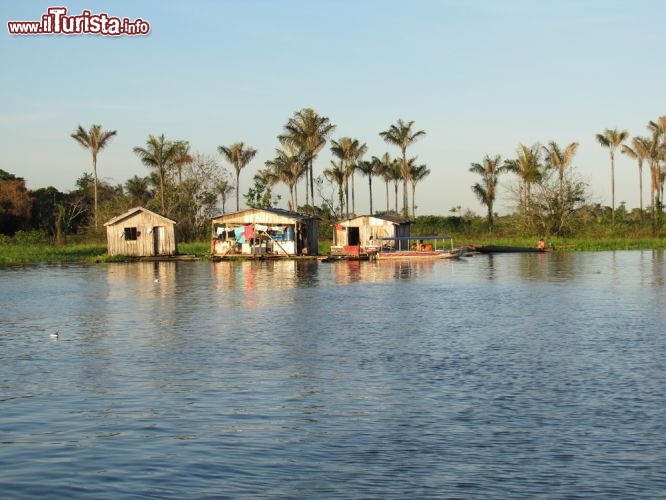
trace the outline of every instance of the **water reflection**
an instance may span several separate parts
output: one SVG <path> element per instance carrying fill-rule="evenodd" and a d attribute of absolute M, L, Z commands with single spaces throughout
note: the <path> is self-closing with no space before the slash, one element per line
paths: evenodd
<path fill-rule="evenodd" d="M 663 286 L 666 282 L 666 265 L 665 252 L 663 251 L 654 250 L 650 253 L 651 259 L 649 259 L 650 268 L 651 284 L 657 286 Z"/>
<path fill-rule="evenodd" d="M 301 260 L 277 259 L 273 260 L 243 261 L 224 261 L 212 263 L 212 273 L 214 280 L 214 288 L 218 291 L 227 291 L 231 289 L 240 289 L 250 292 L 257 289 L 307 287 L 316 286 L 318 282 L 318 269 L 317 262 L 311 259 Z"/>
<path fill-rule="evenodd" d="M 662 286 L 665 282 L 666 265 L 663 251 L 620 251 L 616 252 L 584 253 L 555 253 L 540 254 L 536 253 L 475 255 L 466 259 L 484 263 L 478 270 L 486 280 L 519 280 L 548 282 L 597 282 L 604 286 L 609 284 L 615 288 L 621 288 L 626 282 L 638 280 L 643 286 Z"/>
<path fill-rule="evenodd" d="M 434 270 L 436 266 L 446 266 L 460 264 L 448 262 L 429 260 L 420 261 L 416 260 L 358 261 L 343 261 L 327 264 L 331 269 L 337 284 L 347 284 L 359 282 L 382 282 L 396 280 L 411 280 L 421 278 L 426 276 Z"/>
<path fill-rule="evenodd" d="M 658 497 L 663 491 L 663 429 L 666 296 L 664 252 L 477 256 L 458 261 L 320 263 L 313 260 L 112 264 L 100 266 L 46 266 L 0 271 L 0 426 L 3 430 L 2 483 L 19 497 L 68 496 L 85 493 L 96 498 L 219 496 L 221 491 L 231 498 L 277 497 L 462 498 L 537 497 L 547 490 L 552 497 Z M 62 331 L 59 342 L 49 341 L 48 327 L 57 324 Z"/>

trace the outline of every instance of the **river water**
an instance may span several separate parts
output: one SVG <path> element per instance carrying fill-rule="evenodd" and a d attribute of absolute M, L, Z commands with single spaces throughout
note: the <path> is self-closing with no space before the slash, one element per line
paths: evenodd
<path fill-rule="evenodd" d="M 666 490 L 666 255 L 662 252 L 607 252 L 595 253 L 478 255 L 460 261 L 319 263 L 315 261 L 135 263 L 130 264 L 27 266 L 0 269 L 0 484 L 3 498 L 456 498 L 665 498 Z"/>

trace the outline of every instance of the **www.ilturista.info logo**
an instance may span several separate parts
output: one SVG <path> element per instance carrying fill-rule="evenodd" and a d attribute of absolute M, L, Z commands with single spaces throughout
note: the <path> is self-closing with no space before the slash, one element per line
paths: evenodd
<path fill-rule="evenodd" d="M 150 24 L 139 18 L 131 22 L 128 18 L 121 18 L 110 16 L 105 13 L 93 14 L 89 10 L 85 10 L 79 15 L 67 15 L 67 7 L 49 7 L 46 13 L 42 15 L 40 21 L 7 21 L 9 34 L 16 35 L 30 35 L 63 34 L 69 35 L 80 34 L 89 34 L 110 36 L 133 35 L 147 35 L 150 31 Z"/>

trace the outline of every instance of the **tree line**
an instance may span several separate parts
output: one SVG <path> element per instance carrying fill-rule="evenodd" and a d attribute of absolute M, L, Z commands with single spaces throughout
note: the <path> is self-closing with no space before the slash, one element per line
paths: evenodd
<path fill-rule="evenodd" d="M 520 181 L 512 192 L 519 224 L 529 233 L 564 235 L 574 233 L 586 219 L 580 214 L 589 213 L 587 185 L 577 176 L 572 166 L 579 143 L 573 142 L 563 147 L 551 140 L 546 147 L 538 143 L 531 146 L 519 144 L 515 158 L 502 161 L 500 155 L 486 155 L 481 163 L 472 163 L 469 170 L 481 176 L 481 181 L 474 184 L 472 189 L 479 200 L 487 209 L 488 231 L 493 232 L 494 206 L 499 178 L 504 173 L 515 173 Z M 637 161 L 639 181 L 638 186 L 640 198 L 640 223 L 644 224 L 643 191 L 643 165 L 647 162 L 650 168 L 651 198 L 650 212 L 653 232 L 657 231 L 662 224 L 664 178 L 666 174 L 666 116 L 661 116 L 655 121 L 649 121 L 647 125 L 649 136 L 635 136 L 628 145 L 629 134 L 626 130 L 608 129 L 595 135 L 596 142 L 609 150 L 611 167 L 611 208 L 610 225 L 615 227 L 616 219 L 615 186 L 615 155 L 618 151 Z"/>
<path fill-rule="evenodd" d="M 45 231 L 59 243 L 68 235 L 84 231 L 99 235 L 100 222 L 139 204 L 176 220 L 180 240 L 188 241 L 206 238 L 209 218 L 221 210 L 225 212 L 228 199 L 235 191 L 235 209 L 240 210 L 240 173 L 256 156 L 257 150 L 241 141 L 217 147 L 217 156 L 191 153 L 189 141 L 149 135 L 144 146 L 133 147 L 133 151 L 150 173 L 146 176 L 135 175 L 123 184 L 112 186 L 98 178 L 98 157 L 118 133 L 114 130 L 105 130 L 97 123 L 86 130 L 80 124 L 69 136 L 91 154 L 93 174 L 85 173 L 77 180 L 75 190 L 64 194 L 51 187 L 28 192 L 22 179 L 0 169 L 0 233 L 11 234 L 18 230 L 36 229 Z M 272 193 L 276 185 L 284 184 L 288 191 L 287 209 L 338 219 L 355 216 L 355 192 L 356 174 L 367 177 L 371 216 L 374 212 L 372 179 L 384 181 L 386 206 L 375 213 L 390 213 L 416 219 L 416 188 L 432 171 L 407 154 L 410 147 L 427 133 L 414 127 L 414 122 L 400 119 L 379 134 L 388 145 L 395 147 L 398 153 L 394 157 L 388 152 L 366 158 L 368 146 L 354 137 L 331 138 L 337 127 L 310 107 L 296 111 L 283 127 L 274 156 L 254 175 L 253 182 L 244 195 L 246 206 L 268 208 L 278 205 L 280 198 Z M 486 208 L 487 231 L 493 231 L 499 179 L 503 174 L 514 173 L 517 184 L 507 186 L 515 208 L 514 218 L 521 231 L 531 234 L 572 234 L 585 218 L 580 215 L 590 212 L 588 186 L 577 176 L 573 162 L 579 143 L 573 142 L 563 147 L 552 141 L 545 145 L 518 145 L 515 157 L 502 160 L 501 155 L 487 155 L 478 163 L 471 163 L 467 169 L 481 178 L 470 188 Z M 612 197 L 610 225 L 615 226 L 615 153 L 619 151 L 637 161 L 639 175 L 641 224 L 644 216 L 642 191 L 643 165 L 649 165 L 651 184 L 650 212 L 653 232 L 661 226 L 666 143 L 666 115 L 648 123 L 649 135 L 630 138 L 627 130 L 607 129 L 594 138 L 610 152 Z M 332 159 L 321 175 L 315 176 L 314 162 L 329 142 Z M 300 205 L 298 194 L 301 184 L 305 195 L 305 203 Z M 219 157 L 233 169 L 233 174 L 218 162 Z M 399 187 L 402 186 L 401 207 L 399 203 Z M 391 187 L 394 203 L 390 206 Z M 315 187 L 320 203 L 316 203 Z"/>

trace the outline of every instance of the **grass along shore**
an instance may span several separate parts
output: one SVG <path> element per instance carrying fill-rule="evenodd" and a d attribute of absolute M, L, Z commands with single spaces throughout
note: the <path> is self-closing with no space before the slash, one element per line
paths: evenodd
<path fill-rule="evenodd" d="M 5 238 L 0 244 L 0 265 L 12 265 L 38 263 L 99 263 L 132 261 L 130 257 L 108 257 L 106 243 L 75 243 L 57 246 L 45 243 L 17 242 Z M 592 239 L 559 238 L 548 241 L 554 243 L 556 251 L 601 251 L 624 250 L 666 250 L 666 238 L 642 238 L 614 238 Z M 455 247 L 484 244 L 531 247 L 536 245 L 534 238 L 506 238 L 454 236 L 453 241 Z M 181 243 L 177 246 L 181 255 L 194 255 L 202 259 L 209 258 L 211 243 L 207 242 Z M 329 254 L 331 241 L 319 241 L 319 255 Z"/>

